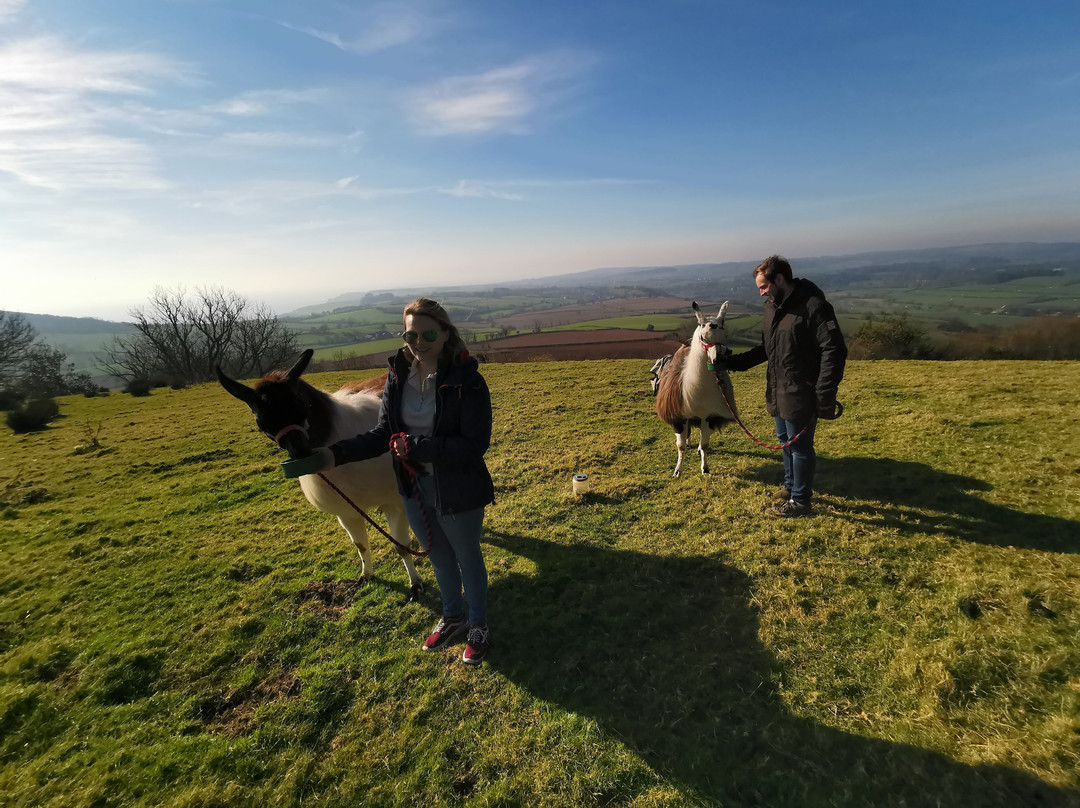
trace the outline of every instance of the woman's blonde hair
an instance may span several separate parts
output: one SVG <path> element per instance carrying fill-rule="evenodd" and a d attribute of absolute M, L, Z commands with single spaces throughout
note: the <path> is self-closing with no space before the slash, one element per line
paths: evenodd
<path fill-rule="evenodd" d="M 443 306 L 436 301 L 421 296 L 407 305 L 403 311 L 403 320 L 410 315 L 421 315 L 429 317 L 437 322 L 442 330 L 448 332 L 448 337 L 441 354 L 441 359 L 456 363 L 464 361 L 468 356 L 467 348 L 457 328 L 453 323 Z"/>

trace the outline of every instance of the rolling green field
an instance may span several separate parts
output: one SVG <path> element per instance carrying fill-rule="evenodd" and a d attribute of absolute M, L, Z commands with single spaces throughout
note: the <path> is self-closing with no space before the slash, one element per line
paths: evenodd
<path fill-rule="evenodd" d="M 497 417 L 489 462 L 498 492 L 485 524 L 494 648 L 483 667 L 466 669 L 456 648 L 428 655 L 419 645 L 437 617 L 437 595 L 407 605 L 405 570 L 385 542 L 375 540 L 376 576 L 361 587 L 356 553 L 335 520 L 314 511 L 278 469 L 282 454 L 255 430 L 249 410 L 214 384 L 151 395 L 61 399 L 63 417 L 42 432 L 18 436 L 0 429 L 0 792 L 9 806 L 532 806 L 1080 806 L 1080 439 L 1075 402 L 1080 362 L 851 362 L 841 392 L 845 417 L 820 426 L 817 515 L 777 522 L 762 507 L 779 480 L 779 458 L 733 429 L 713 437 L 711 476 L 700 476 L 692 459 L 677 480 L 672 432 L 653 415 L 645 360 L 594 362 L 485 365 Z M 761 406 L 763 372 L 736 374 L 735 393 L 749 429 L 768 440 L 771 425 Z M 571 474 L 588 472 L 594 490 L 581 498 L 571 493 Z M 371 373 L 311 375 L 326 389 Z"/>

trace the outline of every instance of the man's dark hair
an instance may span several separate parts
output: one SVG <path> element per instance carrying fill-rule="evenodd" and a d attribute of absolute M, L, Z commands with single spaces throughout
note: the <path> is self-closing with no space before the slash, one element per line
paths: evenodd
<path fill-rule="evenodd" d="M 760 274 L 764 276 L 767 281 L 771 282 L 779 275 L 789 282 L 793 281 L 792 270 L 790 264 L 786 259 L 778 255 L 773 255 L 766 259 L 755 269 L 753 274 L 755 277 Z"/>

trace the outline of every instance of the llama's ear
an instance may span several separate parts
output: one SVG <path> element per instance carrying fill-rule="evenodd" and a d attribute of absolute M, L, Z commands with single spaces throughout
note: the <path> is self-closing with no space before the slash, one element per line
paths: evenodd
<path fill-rule="evenodd" d="M 701 310 L 697 302 L 693 300 L 692 304 L 692 308 L 694 311 L 697 319 L 698 325 L 702 325 L 707 321 Z"/>
<path fill-rule="evenodd" d="M 296 363 L 287 373 L 287 378 L 289 382 L 293 382 L 297 381 L 304 371 L 313 355 L 313 349 L 306 349 Z"/>
<path fill-rule="evenodd" d="M 720 308 L 717 317 L 722 325 L 725 318 L 729 303 L 729 301 L 725 301 Z"/>
<path fill-rule="evenodd" d="M 241 383 L 232 379 L 224 374 L 219 365 L 215 367 L 219 381 L 225 390 L 253 408 L 256 395 L 254 391 Z"/>

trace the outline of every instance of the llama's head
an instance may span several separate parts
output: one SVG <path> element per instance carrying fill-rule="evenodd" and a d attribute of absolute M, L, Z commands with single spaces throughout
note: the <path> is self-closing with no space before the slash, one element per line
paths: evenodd
<path fill-rule="evenodd" d="M 310 403 L 301 390 L 300 377 L 312 357 L 313 351 L 309 349 L 305 351 L 289 371 L 274 371 L 267 374 L 252 388 L 226 376 L 218 365 L 216 369 L 219 381 L 225 390 L 248 405 L 255 417 L 257 428 L 287 451 L 292 459 L 309 455 L 312 451 L 308 430 Z"/>
<path fill-rule="evenodd" d="M 693 338 L 705 346 L 724 346 L 726 339 L 726 334 L 724 328 L 724 321 L 729 301 L 724 301 L 715 318 L 709 319 L 702 312 L 696 301 L 692 305 L 698 324 Z"/>

